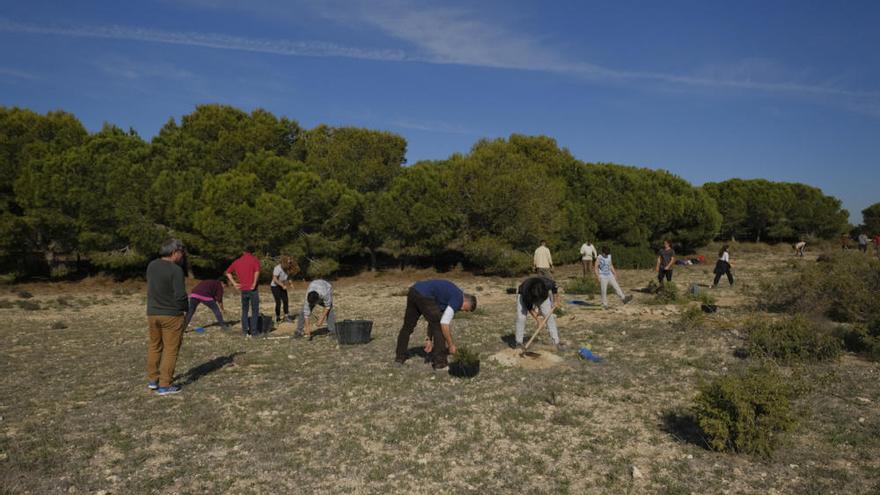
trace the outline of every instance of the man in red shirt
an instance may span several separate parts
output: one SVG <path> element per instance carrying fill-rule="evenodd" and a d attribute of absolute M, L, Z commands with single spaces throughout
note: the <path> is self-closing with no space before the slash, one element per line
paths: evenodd
<path fill-rule="evenodd" d="M 879 259 L 880 257 L 880 233 L 878 233 L 873 239 L 875 257 L 876 255 Z"/>
<path fill-rule="evenodd" d="M 240 256 L 226 270 L 226 276 L 234 287 L 240 291 L 242 310 L 242 331 L 244 335 L 255 336 L 258 330 L 257 321 L 259 314 L 259 300 L 258 281 L 260 269 L 260 262 L 253 253 L 255 248 L 248 246 Z M 250 309 L 250 317 L 247 316 Z"/>

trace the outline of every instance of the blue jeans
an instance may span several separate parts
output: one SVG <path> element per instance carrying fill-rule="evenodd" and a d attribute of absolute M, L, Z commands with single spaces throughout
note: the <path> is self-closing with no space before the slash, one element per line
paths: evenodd
<path fill-rule="evenodd" d="M 253 290 L 241 291 L 241 300 L 242 310 L 241 314 L 242 324 L 242 331 L 246 334 L 255 334 L 257 331 L 257 321 L 259 314 L 259 291 L 255 289 Z M 247 317 L 250 309 L 250 317 Z"/>

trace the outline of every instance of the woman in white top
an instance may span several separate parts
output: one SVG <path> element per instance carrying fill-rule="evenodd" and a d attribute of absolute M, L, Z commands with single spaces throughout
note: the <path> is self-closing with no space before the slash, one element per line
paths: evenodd
<path fill-rule="evenodd" d="M 734 285 L 734 279 L 731 272 L 732 265 L 729 260 L 729 245 L 724 245 L 719 252 L 718 258 L 714 270 L 715 276 L 713 284 L 713 288 L 717 288 L 717 287 L 722 275 L 726 275 L 730 285 Z"/>
<path fill-rule="evenodd" d="M 594 271 L 600 283 L 601 295 L 601 300 L 603 308 L 608 309 L 606 294 L 609 283 L 625 305 L 633 299 L 631 295 L 625 296 L 616 279 L 616 271 L 613 265 L 609 248 L 605 245 L 601 250 L 602 254 L 598 257 L 594 267 Z"/>
<path fill-rule="evenodd" d="M 581 259 L 582 263 L 583 277 L 586 277 L 589 272 L 593 272 L 593 265 L 596 259 L 598 253 L 593 245 L 590 241 L 586 241 L 580 248 Z"/>
<path fill-rule="evenodd" d="M 296 275 L 298 268 L 290 256 L 281 256 L 280 263 L 274 267 L 270 286 L 275 302 L 275 307 L 276 321 L 282 321 L 281 314 L 281 310 L 283 305 L 284 317 L 285 320 L 290 320 L 289 311 L 289 301 L 287 289 L 291 286 L 292 282 L 289 277 Z"/>

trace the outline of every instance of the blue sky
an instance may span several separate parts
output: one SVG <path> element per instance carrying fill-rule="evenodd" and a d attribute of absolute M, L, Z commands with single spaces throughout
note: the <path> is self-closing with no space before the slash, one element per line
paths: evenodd
<path fill-rule="evenodd" d="M 667 169 L 696 184 L 736 177 L 806 182 L 840 198 L 858 223 L 861 209 L 880 199 L 880 1 L 779 1 L 477 1 L 196 0 L 29 2 L 0 0 L 0 105 L 26 107 L 42 112 L 59 108 L 75 113 L 91 131 L 107 121 L 151 137 L 168 119 L 190 113 L 196 104 L 220 102 L 250 110 L 260 107 L 312 127 L 320 123 L 363 126 L 396 132 L 407 138 L 409 163 L 467 151 L 476 140 L 518 133 L 550 135 L 580 159 Z"/>

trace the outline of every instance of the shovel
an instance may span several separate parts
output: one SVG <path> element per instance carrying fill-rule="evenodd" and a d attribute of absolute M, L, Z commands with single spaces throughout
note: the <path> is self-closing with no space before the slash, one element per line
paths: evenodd
<path fill-rule="evenodd" d="M 540 356 L 540 354 L 536 352 L 531 352 L 527 351 L 527 350 L 540 331 L 542 330 L 546 323 L 553 314 L 552 312 L 543 318 L 539 323 L 536 330 L 523 348 L 522 352 L 520 353 L 520 357 L 530 357 L 534 358 Z"/>

